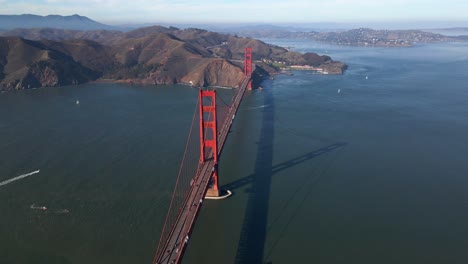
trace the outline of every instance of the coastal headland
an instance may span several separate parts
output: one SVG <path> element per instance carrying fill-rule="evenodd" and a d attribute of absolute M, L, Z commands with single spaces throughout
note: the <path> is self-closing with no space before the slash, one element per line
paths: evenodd
<path fill-rule="evenodd" d="M 244 47 L 251 47 L 253 51 L 253 59 L 258 70 L 262 69 L 268 73 L 278 73 L 283 69 L 279 65 L 311 67 L 323 69 L 322 73 L 342 74 L 346 68 L 345 63 L 334 61 L 328 56 L 323 56 L 313 53 L 300 54 L 281 47 L 268 44 L 259 40 L 227 34 L 222 34 L 200 29 L 180 29 L 173 27 L 152 26 L 125 32 L 109 30 L 97 30 L 87 31 L 45 28 L 35 29 L 17 29 L 1 33 L 0 39 L 0 89 L 4 91 L 79 84 L 99 80 L 157 85 L 182 83 L 197 86 L 212 86 L 237 87 L 243 76 Z"/>

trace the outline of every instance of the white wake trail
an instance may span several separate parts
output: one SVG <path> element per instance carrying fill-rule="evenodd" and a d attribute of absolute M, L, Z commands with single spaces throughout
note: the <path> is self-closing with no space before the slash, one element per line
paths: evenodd
<path fill-rule="evenodd" d="M 256 109 L 268 107 L 270 105 L 262 105 L 260 106 L 248 108 L 250 109 L 253 110 L 251 109 Z"/>
<path fill-rule="evenodd" d="M 5 181 L 1 182 L 0 181 L 0 186 L 3 186 L 18 180 L 31 176 L 40 172 L 40 170 L 38 170 L 25 174 L 21 175 Z"/>

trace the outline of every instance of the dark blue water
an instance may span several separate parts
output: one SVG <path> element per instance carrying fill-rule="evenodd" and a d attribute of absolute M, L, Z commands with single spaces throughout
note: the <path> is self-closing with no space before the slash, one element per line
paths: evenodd
<path fill-rule="evenodd" d="M 294 72 L 295 76 L 280 76 L 265 85 L 266 89 L 247 96 L 235 125 L 229 147 L 223 158 L 227 186 L 233 188 L 237 195 L 232 199 L 219 204 L 207 204 L 195 231 L 193 243 L 188 250 L 186 263 L 352 263 L 464 263 L 468 261 L 468 195 L 466 191 L 468 187 L 468 105 L 468 46 L 464 44 L 440 44 L 398 49 L 347 47 L 318 44 L 300 40 L 267 40 L 274 43 L 302 51 L 316 51 L 330 55 L 349 64 L 349 69 L 344 76 L 328 76 L 312 75 L 307 72 Z"/>
<path fill-rule="evenodd" d="M 294 72 L 294 76 L 281 75 L 264 83 L 265 90 L 249 92 L 242 103 L 221 160 L 220 183 L 233 191 L 235 196 L 221 202 L 207 201 L 203 207 L 184 259 L 185 263 L 466 263 L 468 259 L 468 161 L 468 45 L 458 43 L 422 45 L 411 48 L 372 48 L 333 46 L 298 40 L 267 40 L 300 51 L 313 51 L 325 54 L 349 64 L 349 70 L 343 76 L 315 75 L 305 72 Z M 197 95 L 196 90 L 183 86 L 165 87 L 90 84 L 80 86 L 32 90 L 0 94 L 0 182 L 39 169 L 40 173 L 0 187 L 0 251 L 3 263 L 149 263 L 152 259 L 185 143 Z M 31 204 L 48 206 L 48 211 L 30 209 Z"/>
<path fill-rule="evenodd" d="M 75 87 L 51 88 L 2 94 L 0 98 L 2 111 L 0 137 L 1 141 L 0 181 L 35 170 L 41 171 L 37 174 L 1 187 L 0 246 L 5 263 L 150 263 L 154 252 L 172 188 L 185 143 L 186 134 L 190 125 L 197 93 L 194 89 L 182 86 L 160 88 L 111 84 L 89 84 Z M 30 209 L 31 204 L 49 207 L 46 212 Z"/>

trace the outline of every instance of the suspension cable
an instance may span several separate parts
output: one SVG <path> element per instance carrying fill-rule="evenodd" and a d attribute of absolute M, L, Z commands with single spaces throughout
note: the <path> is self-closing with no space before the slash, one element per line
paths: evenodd
<path fill-rule="evenodd" d="M 178 186 L 182 170 L 185 160 L 189 144 L 195 121 L 197 111 L 199 103 L 199 100 L 197 100 L 192 120 L 192 122 L 187 140 L 185 148 L 184 153 L 179 170 L 176 182 L 172 196 L 169 208 L 162 231 L 156 252 L 156 253 L 153 260 L 153 264 L 155 264 L 157 260 L 156 258 L 157 258 L 161 250 L 162 250 L 163 244 L 166 241 L 162 242 L 162 241 L 164 237 L 167 224 L 171 214 L 170 213 L 173 206 L 174 200 L 176 195 L 176 191 Z"/>

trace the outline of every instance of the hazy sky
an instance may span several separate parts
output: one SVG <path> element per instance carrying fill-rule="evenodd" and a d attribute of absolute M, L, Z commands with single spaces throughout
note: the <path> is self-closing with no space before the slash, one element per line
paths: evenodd
<path fill-rule="evenodd" d="M 468 16 L 468 0 L 447 0 L 443 1 L 425 0 L 112 0 L 0 0 L 0 14 L 23 14 L 27 13 L 43 15 L 54 14 L 65 15 L 80 14 L 100 22 L 112 24 L 121 23 L 162 22 L 176 23 L 197 22 L 201 23 L 210 22 L 294 22 L 304 23 L 313 22 L 343 22 L 400 21 L 406 22 L 417 21 L 466 21 Z"/>

